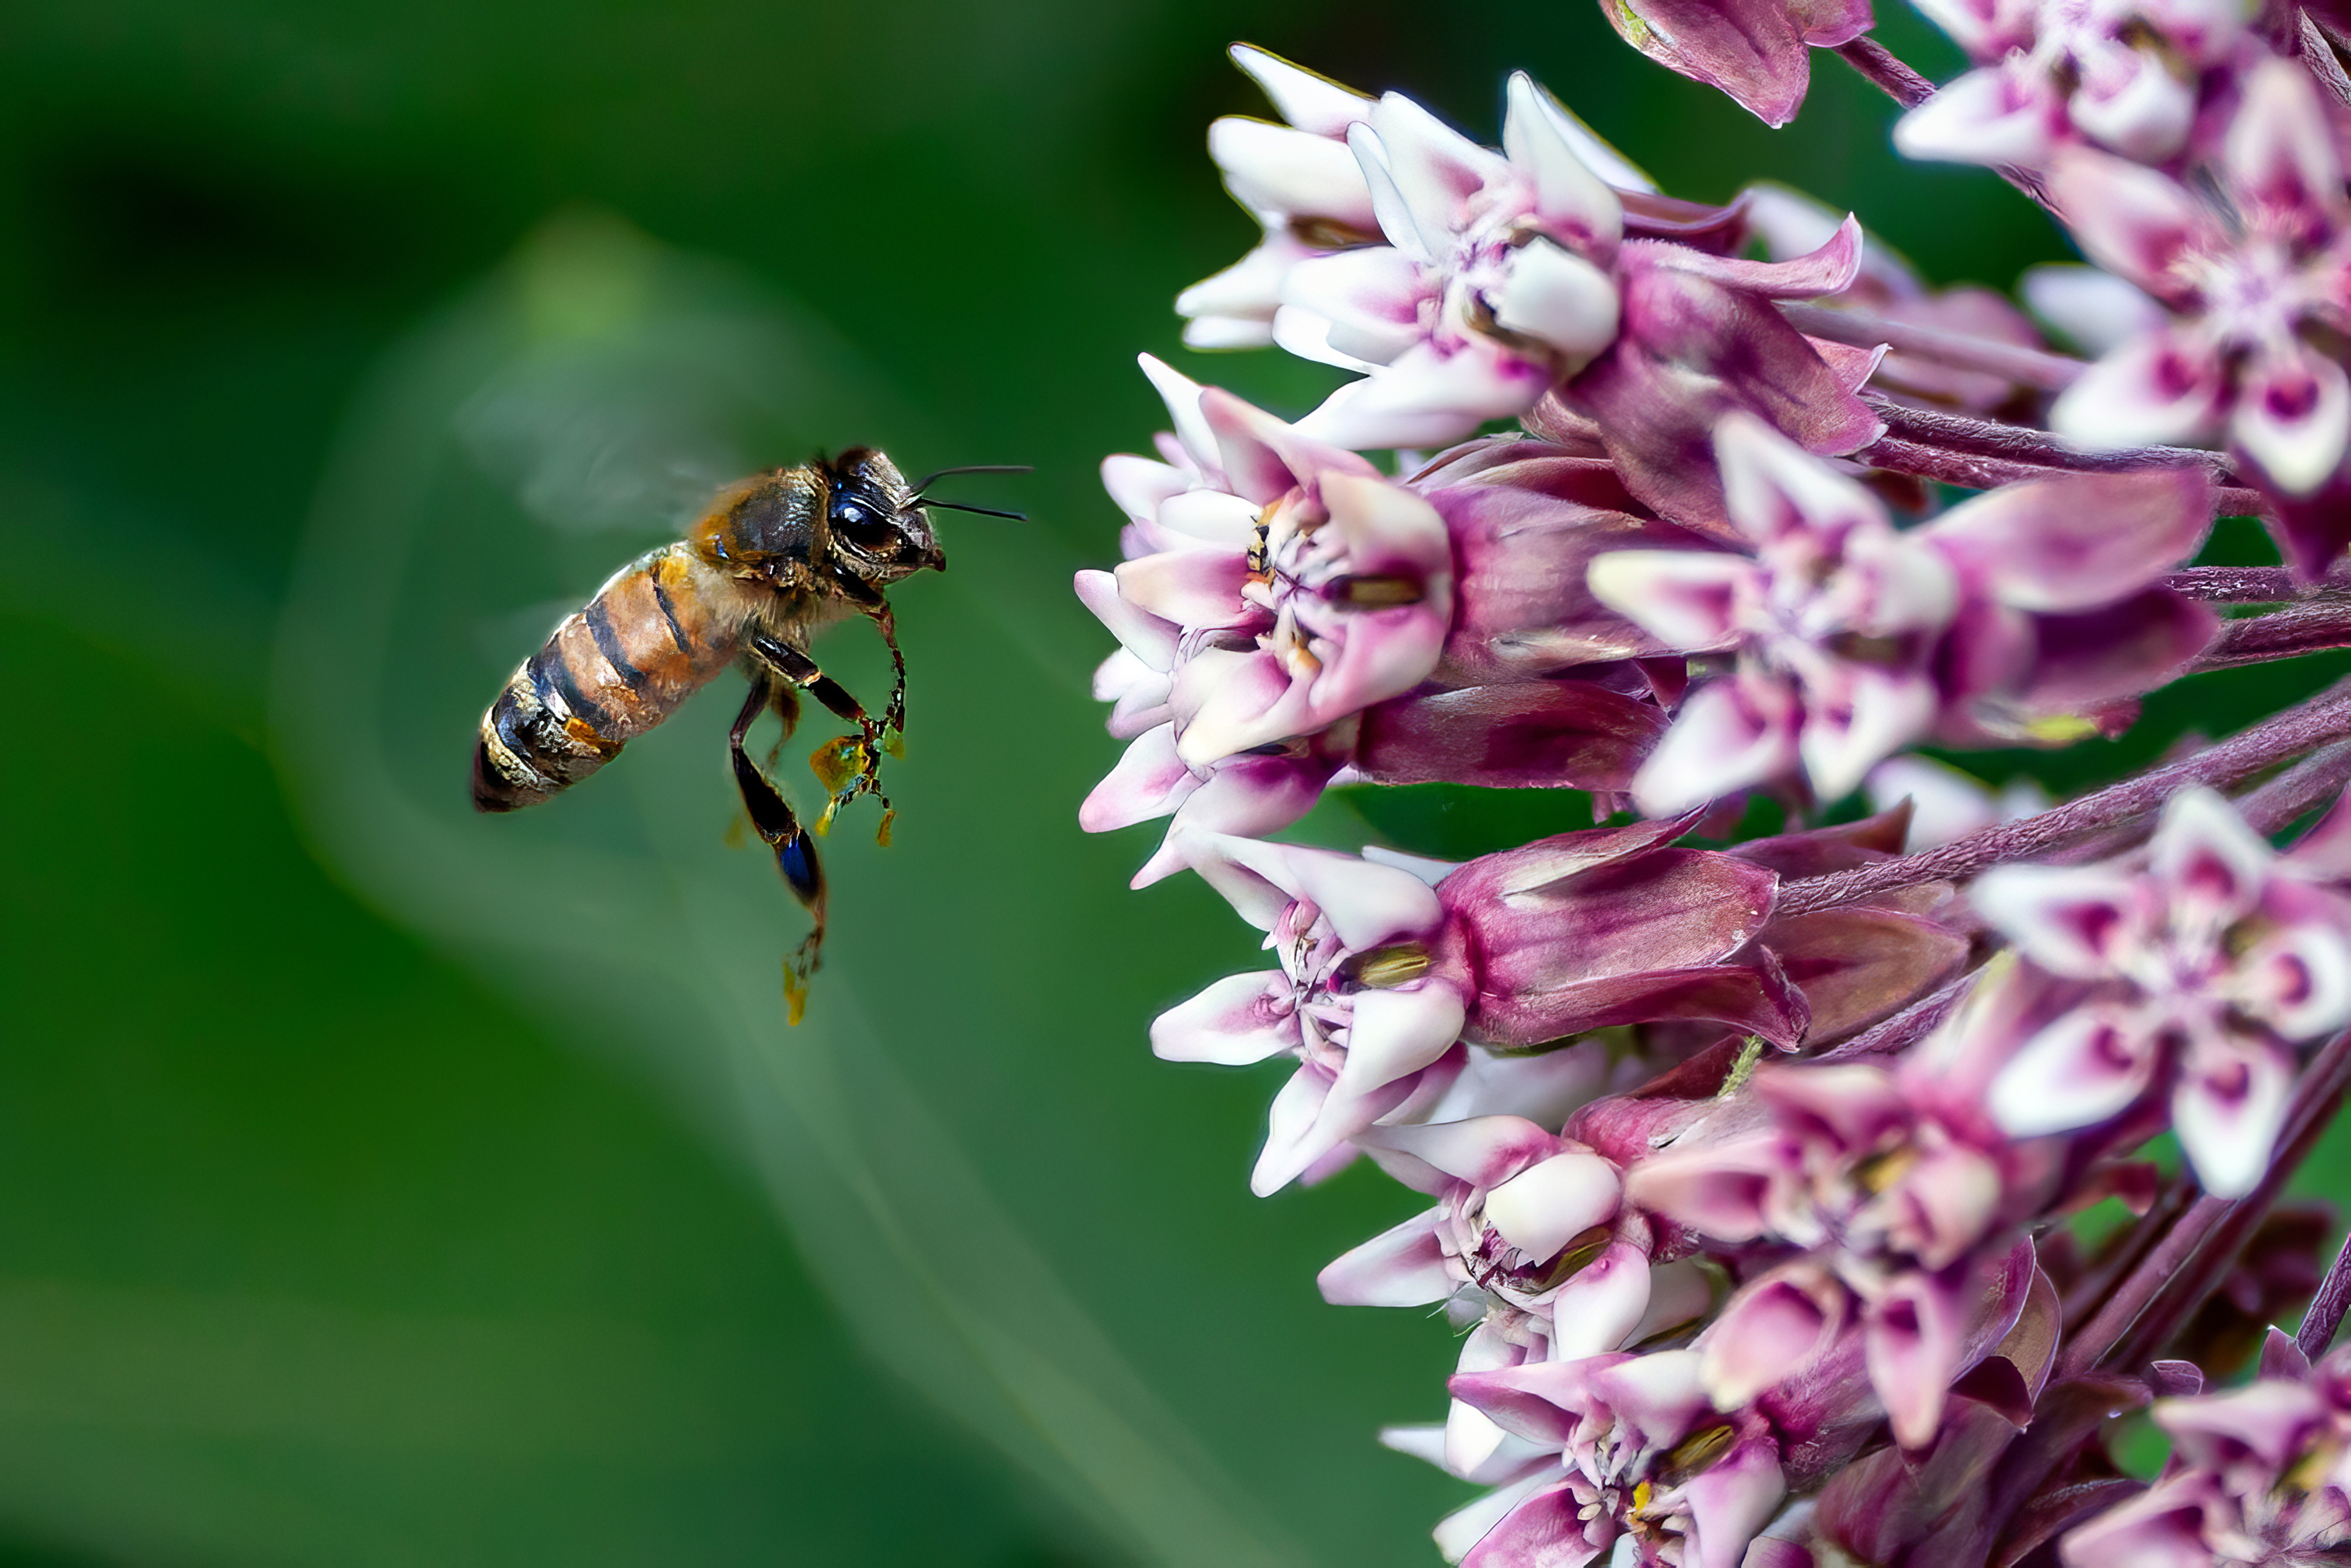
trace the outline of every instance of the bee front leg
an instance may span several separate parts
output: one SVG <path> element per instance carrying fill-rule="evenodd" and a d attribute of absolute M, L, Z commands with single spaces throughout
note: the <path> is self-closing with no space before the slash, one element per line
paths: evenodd
<path fill-rule="evenodd" d="M 751 692 L 729 732 L 729 755 L 740 795 L 755 831 L 775 852 L 780 872 L 797 899 L 811 913 L 813 925 L 809 935 L 785 963 L 785 991 L 789 1022 L 798 1024 L 804 1011 L 810 978 L 818 966 L 826 928 L 826 892 L 822 871 L 810 836 L 803 830 L 788 801 L 745 749 L 745 739 L 752 724 L 780 693 L 774 692 L 764 676 L 755 675 Z M 789 727 L 797 714 L 796 705 L 775 704 Z"/>
<path fill-rule="evenodd" d="M 879 787 L 879 768 L 884 744 L 883 731 L 852 695 L 826 674 L 805 653 L 763 632 L 751 638 L 752 653 L 777 677 L 810 695 L 837 716 L 859 727 L 861 737 L 841 737 L 811 757 L 811 764 L 832 797 L 816 828 L 821 833 L 837 812 L 861 794 L 874 794 L 884 810 L 879 836 L 886 843 L 892 811 L 886 794 Z"/>
<path fill-rule="evenodd" d="M 903 755 L 902 738 L 904 727 L 905 662 L 896 639 L 894 617 L 883 593 L 849 574 L 836 572 L 830 586 L 836 594 L 872 620 L 883 641 L 893 661 L 893 683 L 891 696 L 885 707 L 883 727 L 890 737 L 886 743 L 893 756 Z"/>
<path fill-rule="evenodd" d="M 885 602 L 865 612 L 875 625 L 885 644 L 893 664 L 893 686 L 883 716 L 883 727 L 886 732 L 885 743 L 893 756 L 903 756 L 906 670 L 904 659 L 896 638 L 893 614 Z"/>

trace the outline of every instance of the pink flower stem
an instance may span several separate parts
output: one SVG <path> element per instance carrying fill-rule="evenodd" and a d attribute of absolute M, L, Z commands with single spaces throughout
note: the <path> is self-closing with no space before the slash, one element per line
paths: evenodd
<path fill-rule="evenodd" d="M 2049 478 L 2058 475 L 2089 471 L 2074 465 L 2027 461 L 1976 454 L 1956 453 L 1888 434 L 1855 454 L 1855 460 L 1880 468 L 1971 488 L 1988 489 L 2010 483 Z M 2223 486 L 2215 491 L 2219 516 L 2256 516 L 2264 503 L 2257 491 L 2243 486 Z M 2163 462 L 2139 464 L 2138 470 L 2176 466 Z"/>
<path fill-rule="evenodd" d="M 2222 788 L 2351 735 L 2351 680 L 2346 680 L 2302 704 L 2169 766 L 2158 768 L 2050 810 L 1993 827 L 1919 853 L 1784 884 L 1775 910 L 1782 917 L 1834 908 L 1929 881 L 1963 880 L 1998 864 L 2043 857 L 2159 808 L 2178 790 L 2199 784 Z"/>
<path fill-rule="evenodd" d="M 2319 749 L 2232 802 L 2248 823 L 2265 835 L 2283 831 L 2314 807 L 2334 800 L 2351 778 L 2351 743 L 2337 742 Z M 2083 840 L 2048 857 L 2048 863 L 2062 865 L 2087 864 L 2125 853 L 2146 841 L 2155 825 L 2150 818 L 2142 818 Z"/>
<path fill-rule="evenodd" d="M 2164 1183 L 2144 1214 L 2061 1296 L 2061 1322 L 2070 1323 L 2085 1323 L 2123 1281 L 2134 1275 L 2151 1249 L 2160 1243 L 2200 1195 L 2192 1176 L 2183 1170 Z"/>
<path fill-rule="evenodd" d="M 2248 824 L 2265 836 L 2279 832 L 2314 809 L 2334 800 L 2351 778 L 2351 742 L 2337 742 L 2310 755 L 2233 802 Z"/>
<path fill-rule="evenodd" d="M 2326 1354 L 2351 1303 L 2351 1236 L 2346 1236 L 2345 1245 L 2338 1252 L 2304 1315 L 2296 1335 L 2297 1345 L 2314 1361 Z"/>
<path fill-rule="evenodd" d="M 2286 603 L 2304 597 L 2308 591 L 2294 582 L 2290 570 L 2281 568 L 2190 567 L 2166 575 L 2162 585 L 2186 598 L 2210 602 L 2249 603 Z"/>
<path fill-rule="evenodd" d="M 2040 465 L 2087 472 L 2133 472 L 2152 467 L 2204 466 L 2222 484 L 2234 483 L 2237 477 L 2221 454 L 2197 448 L 2153 446 L 2090 452 L 2069 446 L 2050 431 L 1980 418 L 1950 411 L 1896 403 L 1871 395 L 1865 399 L 1892 433 L 1920 443 Z"/>
<path fill-rule="evenodd" d="M 1901 322 L 1858 310 L 1802 303 L 1782 303 L 1779 308 L 1790 323 L 1811 337 L 1865 349 L 1886 345 L 1896 350 L 1959 369 L 1982 371 L 2043 390 L 2058 391 L 2072 383 L 2087 366 L 2076 358 L 1942 329 Z"/>
<path fill-rule="evenodd" d="M 2299 605 L 2226 623 L 2206 650 L 2186 671 L 2190 674 L 2280 660 L 2351 645 L 2351 606 L 2339 601 Z"/>
<path fill-rule="evenodd" d="M 1859 74 L 1905 109 L 1914 108 L 1934 95 L 1935 86 L 1872 37 L 1864 35 L 1833 50 Z"/>
<path fill-rule="evenodd" d="M 1995 463 L 1975 472 L 1999 479 L 2040 477 L 2045 470 L 2093 473 L 2124 473 L 2181 467 L 2203 467 L 2220 486 L 2220 516 L 2258 516 L 2265 504 L 2258 492 L 2241 484 L 2223 455 L 2202 449 L 2153 446 L 2093 453 L 2070 447 L 2051 432 L 1982 419 L 1952 412 L 1898 404 L 1873 397 L 1866 399 L 1892 437 L 1921 448 L 1942 448 L 1943 455 L 1933 460 L 1951 464 L 1950 453 L 2003 461 L 2009 468 Z M 2292 577 L 2281 569 L 2202 569 L 2216 571 L 2267 571 L 2276 583 L 2292 586 Z M 2299 589 L 2283 597 L 2300 597 Z M 1977 482 L 1955 477 L 1954 483 Z"/>

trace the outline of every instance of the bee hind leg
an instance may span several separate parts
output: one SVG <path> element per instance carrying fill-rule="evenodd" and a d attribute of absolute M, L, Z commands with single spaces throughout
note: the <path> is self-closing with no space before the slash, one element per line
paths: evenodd
<path fill-rule="evenodd" d="M 810 978 L 819 965 L 826 927 L 826 891 L 822 871 L 810 835 L 802 828 L 788 801 L 745 749 L 744 740 L 751 726 L 776 695 L 763 677 L 755 677 L 751 693 L 729 732 L 729 755 L 740 795 L 755 832 L 776 852 L 778 868 L 789 887 L 812 917 L 812 929 L 785 963 L 784 985 L 789 1022 L 798 1024 L 804 1011 Z M 787 723 L 794 715 L 786 711 Z"/>
<path fill-rule="evenodd" d="M 885 745 L 883 727 L 869 715 L 856 697 L 826 674 L 806 653 L 773 637 L 760 633 L 751 640 L 753 654 L 776 678 L 810 695 L 837 716 L 859 727 L 859 737 L 842 737 L 818 749 L 810 762 L 832 797 L 815 830 L 823 832 L 838 811 L 861 795 L 873 794 L 884 810 L 879 838 L 885 843 L 892 812 L 888 798 L 880 787 L 879 769 Z"/>

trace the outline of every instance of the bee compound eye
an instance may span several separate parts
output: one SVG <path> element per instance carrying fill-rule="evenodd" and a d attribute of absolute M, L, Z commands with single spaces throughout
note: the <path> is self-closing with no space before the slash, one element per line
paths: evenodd
<path fill-rule="evenodd" d="M 854 497 L 843 497 L 835 503 L 831 516 L 832 528 L 851 547 L 870 557 L 885 558 L 895 554 L 900 545 L 900 532 L 886 511 Z"/>

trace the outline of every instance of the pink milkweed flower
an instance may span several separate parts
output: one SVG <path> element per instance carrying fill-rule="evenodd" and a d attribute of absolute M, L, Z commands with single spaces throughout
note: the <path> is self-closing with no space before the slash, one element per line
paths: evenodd
<path fill-rule="evenodd" d="M 1349 145 L 1351 129 L 1369 120 L 1375 99 L 1260 49 L 1235 44 L 1229 57 L 1264 90 L 1285 124 L 1237 116 L 1222 117 L 1210 126 L 1209 149 L 1232 194 L 1259 223 L 1265 237 L 1242 261 L 1186 289 L 1176 300 L 1187 346 L 1204 350 L 1257 348 L 1280 341 L 1312 359 L 1331 353 L 1312 311 L 1282 304 L 1290 270 L 1302 261 L 1384 244 L 1370 183 Z M 1653 182 L 1562 108 L 1555 127 L 1582 162 L 1633 205 L 1627 220 L 1635 231 L 1705 241 L 1736 227 L 1736 214 L 1669 201 L 1656 194 Z"/>
<path fill-rule="evenodd" d="M 1406 485 L 1384 479 L 1361 458 L 1313 443 L 1228 393 L 1199 385 L 1146 357 L 1176 427 L 1160 461 L 1124 455 L 1104 463 L 1105 484 L 1130 517 L 1122 567 L 1078 574 L 1076 592 L 1122 643 L 1096 674 L 1095 695 L 1114 704 L 1110 728 L 1133 744 L 1080 811 L 1082 825 L 1098 831 L 1174 813 L 1178 825 L 1263 835 L 1297 820 L 1341 770 L 1387 783 L 1444 779 L 1498 787 L 1624 788 L 1665 724 L 1649 680 L 1625 660 L 1663 649 L 1589 596 L 1583 568 L 1596 551 L 1630 543 L 1698 543 L 1695 535 L 1622 508 L 1636 508 L 1602 462 L 1525 440 L 1458 454 Z M 1153 881 L 1181 863 L 1164 848 L 1137 879 Z"/>
<path fill-rule="evenodd" d="M 2351 1543 L 2351 1349 L 2335 1350 L 2313 1366 L 2291 1339 L 2273 1328 L 2256 1382 L 2230 1391 L 2158 1400 L 2151 1417 L 2174 1441 L 2171 1464 L 2152 1488 L 2068 1531 L 2058 1545 L 2065 1568 L 2104 1568 L 2108 1563 L 2228 1564 L 2283 1568 L 2339 1561 Z"/>
<path fill-rule="evenodd" d="M 1736 1568 L 1791 1490 L 1847 1457 L 1876 1416 L 1864 1384 L 1844 1368 L 1826 1379 L 1801 1374 L 1766 1390 L 1747 1406 L 1725 1411 L 1706 1392 L 1702 1351 L 1695 1347 L 1638 1354 L 1619 1353 L 1456 1375 L 1449 1385 L 1455 1396 L 1489 1414 L 1506 1431 L 1558 1456 L 1516 1479 L 1472 1517 L 1491 1525 L 1460 1558 L 1466 1568 L 1579 1568 L 1598 1562 L 1646 1568 Z M 1797 1450 L 1805 1459 L 1792 1476 L 1786 1461 Z"/>
<path fill-rule="evenodd" d="M 1696 687 L 1634 782 L 1635 801 L 1647 813 L 1673 813 L 1800 770 L 1819 800 L 1840 799 L 1892 753 L 1931 736 L 1960 743 L 2030 737 L 2036 721 L 2147 689 L 2172 674 L 2208 643 L 2219 622 L 2209 610 L 2150 584 L 2199 545 L 2210 521 L 2210 481 L 2189 470 L 2069 477 L 2012 486 L 1972 498 L 1926 527 L 1897 532 L 1877 497 L 1750 416 L 1726 415 L 1715 434 L 1728 514 L 1752 552 L 1633 550 L 1596 558 L 1589 580 L 1595 598 L 1667 643 L 1693 653 L 1733 656 L 1729 671 Z"/>
<path fill-rule="evenodd" d="M 1518 1116 L 1495 1115 L 1429 1125 L 1374 1129 L 1362 1137 L 1388 1173 L 1437 1199 L 1437 1206 L 1350 1251 L 1323 1270 L 1317 1283 L 1333 1303 L 1412 1307 L 1445 1302 L 1455 1317 L 1475 1324 L 1464 1341 L 1458 1370 L 1481 1373 L 1533 1361 L 1573 1359 L 1618 1349 L 1697 1320 L 1710 1303 L 1711 1287 L 1694 1263 L 1651 1264 L 1652 1232 L 1644 1217 L 1621 1206 L 1622 1178 L 1614 1162 Z M 1455 1401 L 1437 1460 L 1456 1475 L 1473 1476 L 1506 1447 L 1507 1435 L 1474 1406 Z"/>
<path fill-rule="evenodd" d="M 1617 33 L 1640 52 L 1682 75 L 1719 89 L 1770 126 L 1782 127 L 1795 116 L 1808 92 L 1810 47 L 1833 48 L 1852 41 L 1874 26 L 1869 0 L 1625 0 L 1600 7 Z"/>
<path fill-rule="evenodd" d="M 1461 1060 L 1447 1054 L 1457 1040 L 1504 1049 L 1544 1046 L 1607 1026 L 1665 1019 L 1711 1019 L 1791 1046 L 1807 1027 L 1807 1003 L 1767 955 L 1731 962 L 1767 922 L 1779 879 L 1767 867 L 1724 853 L 1666 847 L 1691 823 L 1672 821 L 1566 833 L 1453 867 L 1422 866 L 1435 883 L 1394 861 L 1189 831 L 1177 839 L 1186 860 L 1269 937 L 1280 968 L 1227 978 L 1155 1020 L 1153 1047 L 1162 1058 L 1245 1064 L 1288 1052 L 1300 1065 L 1271 1107 L 1268 1142 L 1251 1182 L 1260 1195 L 1280 1189 L 1382 1119 L 1411 1120 L 1411 1103 L 1436 1098 Z"/>
<path fill-rule="evenodd" d="M 2067 142 L 2091 141 L 2143 164 L 2164 163 L 2186 147 L 2199 110 L 2201 75 L 2231 60 L 2245 37 L 2245 9 L 2226 0 L 1920 0 L 1920 7 L 1980 64 L 1905 114 L 1894 131 L 1896 149 L 1912 158 L 2040 169 Z"/>
<path fill-rule="evenodd" d="M 1521 72 L 1510 79 L 1502 153 L 1478 146 L 1407 98 L 1388 93 L 1349 139 L 1371 187 L 1386 245 L 1301 262 L 1285 279 L 1283 341 L 1294 350 L 1366 372 L 1301 423 L 1313 434 L 1350 447 L 1433 446 L 1461 439 L 1487 420 L 1513 416 L 1533 405 L 1559 377 L 1583 368 L 1615 340 L 1620 303 L 1609 269 L 1625 235 L 1623 202 L 1581 155 L 1571 116 Z"/>
<path fill-rule="evenodd" d="M 1762 1066 L 1750 1082 L 1761 1124 L 1750 1131 L 1693 1129 L 1630 1170 L 1626 1199 L 1722 1245 L 1795 1255 L 1745 1284 L 1709 1329 L 1708 1390 L 1735 1404 L 1755 1383 L 1775 1381 L 1849 1331 L 1860 1333 L 1868 1378 L 1903 1447 L 1922 1448 L 1942 1422 L 1946 1391 L 1971 1362 L 2010 1330 L 2032 1264 L 2018 1227 L 2041 1213 L 2054 1190 L 2059 1166 L 2049 1147 L 2009 1141 L 1967 1093 L 1955 1093 L 1928 1052 L 1892 1071 L 1871 1063 Z"/>
<path fill-rule="evenodd" d="M 1144 366 L 1166 393 L 1186 465 L 1113 458 L 1105 480 L 1129 510 L 1128 558 L 1104 583 L 1100 573 L 1081 578 L 1080 593 L 1123 641 L 1117 697 L 1133 729 L 1173 717 L 1178 753 L 1195 766 L 1321 728 L 1374 702 L 1412 690 L 1435 669 L 1450 628 L 1453 578 L 1450 541 L 1444 519 L 1426 498 L 1386 478 L 1362 457 L 1311 441 L 1227 392 L 1196 385 L 1147 356 Z"/>
<path fill-rule="evenodd" d="M 1501 153 L 1477 145 L 1407 99 L 1389 93 L 1349 137 L 1370 183 L 1387 245 L 1305 260 L 1288 273 L 1276 337 L 1292 351 L 1365 372 L 1300 423 L 1306 434 L 1351 448 L 1439 445 L 1468 436 L 1485 421 L 1518 415 L 1612 350 L 1628 322 L 1645 335 L 1680 333 L 1705 312 L 1678 296 L 1708 283 L 1790 298 L 1834 291 L 1851 272 L 1858 230 L 1844 232 L 1818 256 L 1788 265 L 1746 262 L 1659 240 L 1628 239 L 1625 198 L 1591 167 L 1589 132 L 1521 72 L 1510 84 Z"/>
<path fill-rule="evenodd" d="M 2104 154 L 2074 150 L 2051 165 L 2050 191 L 2090 257 L 2155 297 L 2171 314 L 2164 326 L 2134 336 L 2096 362 L 2059 398 L 2050 415 L 2055 429 L 2085 446 L 2105 448 L 2199 441 L 2225 432 L 2231 450 L 2269 487 L 2288 498 L 2314 495 L 2340 469 L 2351 431 L 2351 382 L 2328 343 L 2351 322 L 2351 207 L 2327 115 L 2306 72 L 2289 61 L 2270 58 L 2252 72 L 2221 146 L 2219 191 L 2202 195 L 2164 175 Z M 2308 575 L 2324 570 L 2326 555 L 2288 535 L 2289 559 Z"/>
<path fill-rule="evenodd" d="M 1211 123 L 1209 151 L 1234 198 L 1256 218 L 1264 231 L 1260 243 L 1238 263 L 1182 291 L 1175 308 L 1188 320 L 1183 337 L 1188 347 L 1205 350 L 1269 347 L 1284 280 L 1291 267 L 1310 257 L 1377 242 L 1378 229 L 1369 187 L 1347 143 L 1348 128 L 1367 117 L 1374 100 L 1261 49 L 1237 44 L 1228 52 L 1235 64 L 1264 90 L 1284 123 L 1228 115 Z"/>
<path fill-rule="evenodd" d="M 2024 1138 L 2103 1123 L 2150 1092 L 2166 1093 L 2181 1147 L 2207 1192 L 2233 1198 L 2252 1190 L 2269 1167 L 2294 1073 L 2294 1045 L 2351 1023 L 2351 904 L 2283 858 L 2217 794 L 2197 788 L 2171 799 L 2139 868 L 2005 866 L 1985 873 L 1970 889 L 1971 903 L 2040 971 L 2091 988 L 2022 1044 L 1991 1088 L 1990 1111 L 2006 1133 Z"/>

